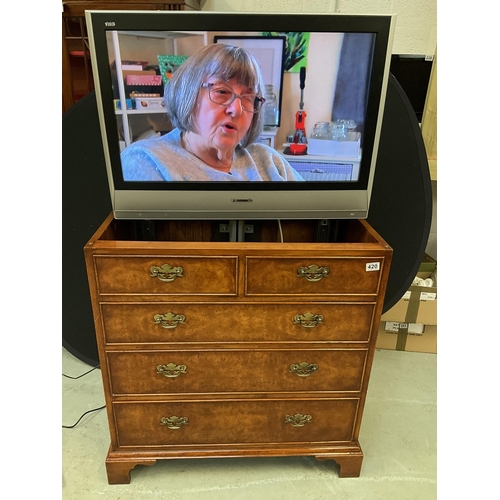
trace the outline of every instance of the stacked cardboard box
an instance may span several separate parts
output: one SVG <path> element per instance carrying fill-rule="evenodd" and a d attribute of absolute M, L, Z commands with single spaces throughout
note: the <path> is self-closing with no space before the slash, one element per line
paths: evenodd
<path fill-rule="evenodd" d="M 388 311 L 382 315 L 378 333 L 377 348 L 419 352 L 437 353 L 437 286 L 424 286 L 412 285 L 400 300 Z M 417 274 L 417 278 L 426 279 L 432 277 L 435 283 L 437 274 L 436 261 L 426 254 Z"/>

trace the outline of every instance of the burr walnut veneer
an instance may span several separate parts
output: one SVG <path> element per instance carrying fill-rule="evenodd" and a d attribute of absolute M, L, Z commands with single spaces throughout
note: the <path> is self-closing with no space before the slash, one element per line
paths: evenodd
<path fill-rule="evenodd" d="M 363 455 L 358 439 L 392 252 L 379 235 L 364 221 L 340 221 L 335 242 L 314 244 L 315 221 L 282 221 L 284 243 L 278 241 L 277 221 L 260 222 L 258 242 L 231 242 L 211 241 L 215 224 L 209 221 L 155 221 L 155 241 L 141 241 L 134 237 L 136 222 L 115 220 L 110 216 L 86 245 L 85 252 L 111 440 L 106 463 L 109 484 L 130 482 L 130 470 L 138 464 L 151 465 L 159 459 L 214 457 L 238 457 L 311 455 L 320 460 L 333 459 L 339 464 L 341 477 L 359 477 Z"/>

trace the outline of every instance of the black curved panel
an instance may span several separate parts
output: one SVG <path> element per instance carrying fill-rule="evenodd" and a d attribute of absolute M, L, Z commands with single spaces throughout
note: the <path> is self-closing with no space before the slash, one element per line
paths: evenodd
<path fill-rule="evenodd" d="M 95 93 L 91 92 L 69 109 L 63 117 L 63 340 L 63 346 L 80 360 L 94 366 L 99 363 L 92 312 L 83 252 L 83 247 L 112 210 L 96 105 Z M 390 76 L 374 184 L 368 221 L 392 247 L 394 252 L 384 306 L 384 312 L 394 305 L 402 296 L 411 284 L 424 254 L 430 231 L 432 212 L 432 194 L 430 177 L 424 144 L 415 114 L 403 90 L 394 77 Z"/>
<path fill-rule="evenodd" d="M 95 93 L 91 92 L 75 104 L 63 115 L 62 138 L 62 266 L 62 329 L 63 345 L 68 351 L 81 360 L 93 366 L 99 365 L 94 324 L 84 258 L 83 247 L 112 210 L 96 104 Z"/>
<path fill-rule="evenodd" d="M 384 306 L 384 312 L 391 308 L 403 295 L 409 287 L 415 276 L 424 255 L 430 232 L 432 216 L 432 188 L 426 152 L 420 128 L 412 107 L 404 91 L 391 73 L 389 81 L 375 175 L 368 221 L 393 248 L 393 257 Z"/>

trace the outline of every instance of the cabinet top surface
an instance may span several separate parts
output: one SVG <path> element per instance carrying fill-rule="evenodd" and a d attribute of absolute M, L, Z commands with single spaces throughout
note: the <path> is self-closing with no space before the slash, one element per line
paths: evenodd
<path fill-rule="evenodd" d="M 88 250 L 96 253 L 123 254 L 174 252 L 188 252 L 194 254 L 258 255 L 264 252 L 267 256 L 308 252 L 317 255 L 362 255 L 391 253 L 392 249 L 365 220 L 343 220 L 339 238 L 331 242 L 315 242 L 316 221 L 282 221 L 283 242 L 280 238 L 276 221 L 260 221 L 258 241 L 235 242 L 229 241 L 214 241 L 214 228 L 213 221 L 155 221 L 154 230 L 157 236 L 156 241 L 138 239 L 135 221 L 117 221 L 110 214 L 84 247 Z"/>

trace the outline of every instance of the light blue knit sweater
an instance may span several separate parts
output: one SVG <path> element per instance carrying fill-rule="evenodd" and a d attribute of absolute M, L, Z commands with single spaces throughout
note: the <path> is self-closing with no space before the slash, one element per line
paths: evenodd
<path fill-rule="evenodd" d="M 178 128 L 161 137 L 135 142 L 125 149 L 121 155 L 123 173 L 125 181 L 299 181 L 303 179 L 277 151 L 265 145 L 257 143 L 251 145 L 245 149 L 238 145 L 235 151 L 233 162 L 230 173 L 221 172 L 209 166 L 187 151 L 181 145 L 181 134 Z"/>

